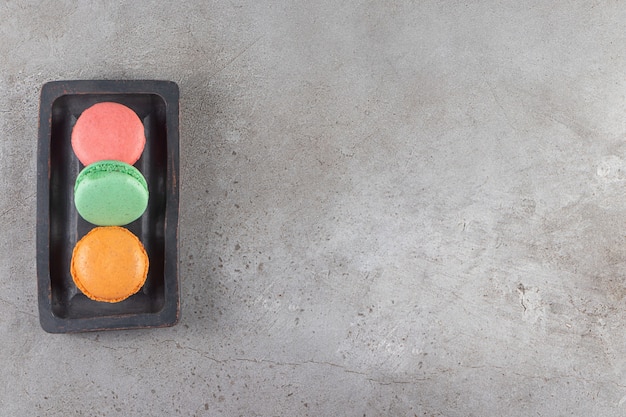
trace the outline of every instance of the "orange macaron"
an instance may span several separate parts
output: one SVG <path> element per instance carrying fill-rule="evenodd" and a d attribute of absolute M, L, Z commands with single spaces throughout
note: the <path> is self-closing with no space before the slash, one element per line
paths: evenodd
<path fill-rule="evenodd" d="M 77 243 L 73 251 L 71 263 L 71 274 L 75 284 L 82 293 L 92 300 L 112 303 L 121 301 L 138 292 L 144 284 L 148 273 L 149 263 L 147 254 L 140 240 L 131 232 L 123 227 L 113 226 L 95 227 L 81 239 Z"/>

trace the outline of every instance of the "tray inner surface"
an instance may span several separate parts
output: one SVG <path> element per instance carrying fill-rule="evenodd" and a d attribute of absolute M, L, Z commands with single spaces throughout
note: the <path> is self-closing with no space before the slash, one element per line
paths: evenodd
<path fill-rule="evenodd" d="M 61 96 L 53 102 L 51 112 L 50 162 L 50 198 L 49 205 L 50 223 L 49 250 L 52 311 L 55 316 L 65 319 L 116 316 L 141 313 L 158 313 L 165 304 L 164 277 L 167 150 L 166 107 L 164 100 L 158 94 L 70 94 Z M 70 274 L 71 253 L 77 241 L 95 226 L 82 219 L 76 210 L 73 201 L 74 195 L 73 190 L 76 177 L 83 166 L 76 157 L 71 147 L 71 133 L 76 120 L 84 110 L 92 105 L 104 101 L 111 101 L 124 104 L 136 112 L 144 124 L 146 136 L 146 145 L 142 156 L 135 165 L 144 175 L 148 183 L 149 199 L 147 210 L 139 219 L 125 227 L 139 237 L 147 252 L 150 262 L 149 271 L 145 285 L 138 293 L 119 303 L 104 303 L 90 300 L 76 288 Z"/>

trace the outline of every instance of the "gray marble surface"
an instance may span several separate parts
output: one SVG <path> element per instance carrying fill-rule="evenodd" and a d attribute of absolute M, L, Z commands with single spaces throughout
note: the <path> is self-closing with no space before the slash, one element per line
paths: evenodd
<path fill-rule="evenodd" d="M 8 416 L 623 416 L 626 412 L 626 159 L 626 8 L 621 1 L 403 1 L 235 2 L 91 1 L 9 1 L 0 3 L 0 366 L 0 414 Z M 180 264 L 183 318 L 176 328 L 60 335 L 45 334 L 38 324 L 35 257 L 38 99 L 43 82 L 64 79 L 163 79 L 177 81 L 181 90 Z"/>

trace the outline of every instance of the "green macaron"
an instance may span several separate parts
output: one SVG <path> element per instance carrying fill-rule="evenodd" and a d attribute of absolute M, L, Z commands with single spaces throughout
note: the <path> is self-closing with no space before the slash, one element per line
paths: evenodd
<path fill-rule="evenodd" d="M 120 226 L 125 225 L 139 218 L 147 208 L 149 194 L 146 180 L 139 170 L 132 166 L 121 161 L 109 160 L 104 160 L 90 164 L 81 171 L 77 177 L 74 189 L 74 200 L 77 211 L 86 221 L 99 226 Z"/>

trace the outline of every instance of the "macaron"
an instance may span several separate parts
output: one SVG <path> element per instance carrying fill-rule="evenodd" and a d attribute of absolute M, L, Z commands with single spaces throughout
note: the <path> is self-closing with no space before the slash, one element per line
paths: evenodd
<path fill-rule="evenodd" d="M 89 298 L 96 301 L 113 303 L 121 301 L 138 292 L 145 283 L 149 267 L 149 259 L 141 242 L 133 233 L 123 227 L 110 226 L 106 227 L 96 227 L 79 240 L 73 250 L 71 262 L 71 276 L 78 289 Z"/>
<path fill-rule="evenodd" d="M 77 211 L 86 221 L 99 226 L 120 226 L 130 223 L 138 218 L 143 214 L 147 207 L 149 195 L 147 183 L 141 172 L 134 167 L 121 161 L 106 160 L 93 163 L 84 168 L 77 177 L 74 188 L 74 200 Z"/>
<path fill-rule="evenodd" d="M 78 158 L 85 166 L 100 160 L 118 160 L 132 165 L 139 159 L 145 146 L 146 140 L 143 124 L 136 113 L 131 109 L 121 104 L 112 102 L 102 102 L 94 105 L 85 110 L 78 118 L 73 128 L 71 136 L 71 142 L 74 152 Z"/>

